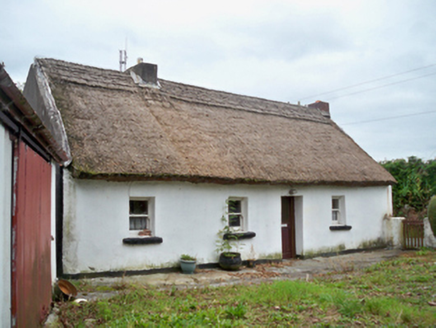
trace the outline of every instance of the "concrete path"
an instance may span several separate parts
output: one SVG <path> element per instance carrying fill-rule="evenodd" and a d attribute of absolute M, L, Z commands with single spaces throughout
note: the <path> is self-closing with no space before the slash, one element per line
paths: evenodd
<path fill-rule="evenodd" d="M 164 289 L 201 288 L 207 286 L 220 286 L 234 284 L 250 284 L 276 280 L 289 280 L 302 279 L 311 280 L 314 276 L 331 272 L 341 274 L 363 268 L 379 262 L 399 256 L 404 251 L 398 250 L 389 250 L 385 249 L 368 252 L 363 252 L 331 257 L 321 257 L 305 260 L 285 260 L 281 263 L 265 264 L 258 265 L 254 268 L 247 268 L 243 267 L 241 270 L 234 272 L 225 271 L 220 269 L 197 269 L 195 273 L 191 275 L 179 273 L 165 273 L 135 276 L 131 276 L 120 278 L 98 278 L 88 279 L 85 281 L 93 286 L 107 286 L 109 287 L 133 284 L 137 285 L 152 286 Z M 79 293 L 77 298 L 84 298 L 88 300 L 113 296 L 115 292 Z"/>

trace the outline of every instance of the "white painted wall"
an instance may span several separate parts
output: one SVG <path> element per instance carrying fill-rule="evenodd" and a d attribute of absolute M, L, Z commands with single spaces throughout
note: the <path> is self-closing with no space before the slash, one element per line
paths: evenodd
<path fill-rule="evenodd" d="M 11 327 L 11 313 L 10 309 L 11 303 L 11 205 L 12 149 L 12 143 L 5 128 L 0 123 L 0 264 L 0 327 Z"/>
<path fill-rule="evenodd" d="M 384 237 L 387 243 L 390 247 L 398 249 L 403 247 L 403 223 L 404 217 L 386 217 L 383 221 L 383 227 Z"/>
<path fill-rule="evenodd" d="M 303 219 L 303 197 L 301 196 L 295 196 L 294 204 L 295 220 L 295 226 L 296 234 L 295 238 L 296 244 L 296 253 L 299 255 L 303 255 L 304 244 L 303 239 L 303 230 L 304 226 Z"/>
<path fill-rule="evenodd" d="M 389 186 L 375 187 L 349 187 L 319 186 L 317 187 L 309 187 L 299 188 L 298 192 L 303 195 L 303 235 L 304 255 L 311 255 L 311 253 L 328 252 L 335 251 L 338 246 L 342 245 L 347 249 L 365 248 L 366 243 L 373 244 L 378 238 L 383 239 L 383 218 L 390 210 L 387 198 Z M 331 196 L 345 196 L 346 225 L 352 226 L 352 229 L 348 231 L 330 231 L 329 228 L 331 224 Z"/>
<path fill-rule="evenodd" d="M 138 270 L 176 266 L 181 254 L 186 253 L 197 256 L 199 263 L 217 262 L 217 254 L 215 250 L 216 234 L 221 227 L 220 219 L 226 210 L 226 198 L 231 197 L 246 197 L 248 202 L 248 230 L 257 233 L 255 238 L 243 241 L 245 245 L 241 252 L 244 260 L 248 257 L 252 244 L 258 258 L 274 258 L 281 257 L 281 196 L 287 196 L 290 188 L 285 186 L 224 185 L 174 182 L 113 182 L 71 179 L 67 171 L 64 171 L 64 207 L 63 258 L 64 272 L 68 274 L 111 271 Z M 342 245 L 347 248 L 355 248 L 362 246 L 362 242 L 370 242 L 382 237 L 382 219 L 388 211 L 387 187 L 350 188 L 326 187 L 300 187 L 296 194 L 296 206 L 297 252 L 302 255 L 312 252 L 324 252 Z M 121 239 L 129 237 L 128 213 L 129 197 L 153 197 L 155 201 L 155 235 L 163 238 L 163 244 L 126 246 Z M 331 219 L 331 195 L 344 195 L 347 215 L 347 224 L 352 226 L 352 231 L 330 231 Z"/>
<path fill-rule="evenodd" d="M 117 270 L 136 270 L 175 266 L 181 254 L 186 253 L 196 256 L 200 263 L 216 262 L 215 242 L 218 230 L 222 228 L 220 219 L 225 212 L 226 200 L 229 196 L 248 198 L 248 230 L 256 232 L 257 236 L 253 239 L 245 241 L 242 253 L 245 259 L 253 242 L 256 254 L 263 256 L 281 253 L 281 246 L 280 215 L 280 197 L 277 197 L 277 188 L 271 187 L 226 186 L 209 184 L 136 182 L 130 183 L 81 180 L 70 180 L 65 171 L 64 198 L 64 222 L 63 245 L 64 252 L 63 261 L 65 273 L 72 273 Z M 128 213 L 129 197 L 155 197 L 155 235 L 163 238 L 163 243 L 155 245 L 139 245 L 131 246 L 123 245 L 122 239 L 129 236 Z"/>

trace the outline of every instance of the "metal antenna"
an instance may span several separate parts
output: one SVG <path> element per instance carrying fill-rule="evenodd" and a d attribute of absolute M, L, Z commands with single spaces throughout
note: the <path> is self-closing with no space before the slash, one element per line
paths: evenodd
<path fill-rule="evenodd" d="M 119 50 L 119 56 L 120 72 L 122 72 L 126 70 L 127 60 L 127 39 L 126 37 L 125 44 L 125 50 Z"/>

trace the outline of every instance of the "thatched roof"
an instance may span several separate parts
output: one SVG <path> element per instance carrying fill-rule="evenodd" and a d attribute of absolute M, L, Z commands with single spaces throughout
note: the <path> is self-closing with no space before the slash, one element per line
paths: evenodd
<path fill-rule="evenodd" d="M 159 79 L 160 88 L 141 87 L 135 84 L 129 72 L 121 72 L 80 65 L 52 59 L 37 59 L 35 65 L 41 68 L 48 80 L 57 107 L 61 113 L 73 159 L 72 168 L 74 175 L 81 178 L 174 180 L 199 182 L 246 183 L 380 185 L 394 183 L 395 179 L 369 156 L 331 120 L 322 115 L 318 109 L 217 91 Z"/>
<path fill-rule="evenodd" d="M 28 143 L 39 149 L 43 149 L 43 153 L 48 152 L 53 159 L 59 163 L 64 163 L 69 161 L 68 154 L 62 148 L 52 133 L 49 126 L 44 123 L 34 108 L 32 108 L 22 93 L 17 87 L 5 69 L 3 64 L 0 61 L 0 121 L 10 128 L 17 137 L 20 136 Z M 21 135 L 20 129 L 24 129 L 28 134 Z"/>

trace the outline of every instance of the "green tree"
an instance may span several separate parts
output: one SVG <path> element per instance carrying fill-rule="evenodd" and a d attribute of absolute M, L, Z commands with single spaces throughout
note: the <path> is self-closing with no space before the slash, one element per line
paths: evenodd
<path fill-rule="evenodd" d="M 412 155 L 408 160 L 402 159 L 398 159 L 379 163 L 392 174 L 397 181 L 397 184 L 393 186 L 393 199 L 394 215 L 404 215 L 403 210 L 405 205 L 408 205 L 414 208 L 419 212 L 425 209 L 428 204 L 429 200 L 432 195 L 436 195 L 436 160 L 423 161 L 423 160 Z"/>

